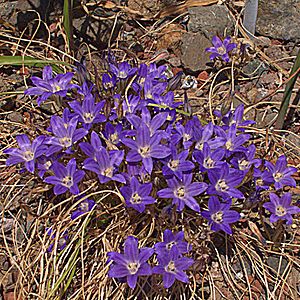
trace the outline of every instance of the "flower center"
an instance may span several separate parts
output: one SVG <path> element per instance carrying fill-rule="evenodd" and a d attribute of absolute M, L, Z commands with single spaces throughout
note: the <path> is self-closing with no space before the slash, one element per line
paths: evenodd
<path fill-rule="evenodd" d="M 228 189 L 229 188 L 224 179 L 219 179 L 221 180 L 217 180 L 219 181 L 217 182 L 215 187 L 217 191 L 226 192 Z"/>
<path fill-rule="evenodd" d="M 145 94 L 145 99 L 153 99 L 153 95 L 152 95 L 151 91 L 147 91 L 146 96 Z"/>
<path fill-rule="evenodd" d="M 262 186 L 263 184 L 263 179 L 262 178 L 258 178 L 256 181 L 256 185 L 258 186 Z"/>
<path fill-rule="evenodd" d="M 69 176 L 64 177 L 62 180 L 62 184 L 67 187 L 70 188 L 72 185 L 73 187 L 73 181 L 72 177 L 68 175 Z"/>
<path fill-rule="evenodd" d="M 143 158 L 148 157 L 149 157 L 150 147 L 149 145 L 146 145 L 148 146 L 140 147 L 138 151 L 139 151 L 140 154 Z"/>
<path fill-rule="evenodd" d="M 179 160 L 170 160 L 168 164 L 168 167 L 173 171 L 174 171 L 178 168 L 179 164 Z"/>
<path fill-rule="evenodd" d="M 237 163 L 239 163 L 239 169 L 241 170 L 245 170 L 249 168 L 249 161 L 248 161 L 244 159 L 242 160 L 241 160 Z"/>
<path fill-rule="evenodd" d="M 57 92 L 61 90 L 61 87 L 60 86 L 56 84 L 56 85 L 53 86 L 54 92 Z"/>
<path fill-rule="evenodd" d="M 166 267 L 165 266 L 165 271 L 170 273 L 174 273 L 176 272 L 176 268 L 175 263 L 174 261 L 170 261 Z"/>
<path fill-rule="evenodd" d="M 132 275 L 136 274 L 140 266 L 139 263 L 133 262 L 127 264 L 127 268 L 129 271 L 131 275 Z"/>
<path fill-rule="evenodd" d="M 217 48 L 217 50 L 218 54 L 223 55 L 227 53 L 226 49 L 224 45 L 222 45 L 222 46 Z"/>
<path fill-rule="evenodd" d="M 191 135 L 190 135 L 186 133 L 184 133 L 183 136 L 183 142 L 186 142 L 191 139 Z"/>
<path fill-rule="evenodd" d="M 185 188 L 183 187 L 179 187 L 175 192 L 175 196 L 181 199 L 184 198 L 185 194 Z"/>
<path fill-rule="evenodd" d="M 278 172 L 277 171 L 274 175 L 274 178 L 276 182 L 278 182 L 282 179 L 284 175 L 282 173 Z"/>
<path fill-rule="evenodd" d="M 201 150 L 202 152 L 203 148 L 203 143 L 201 142 L 197 142 L 195 146 L 195 147 L 197 150 Z"/>
<path fill-rule="evenodd" d="M 91 113 L 84 113 L 83 116 L 84 122 L 87 123 L 92 123 L 94 119 L 95 116 Z"/>
<path fill-rule="evenodd" d="M 118 141 L 119 137 L 118 133 L 116 132 L 110 135 L 110 139 L 112 143 L 116 143 Z"/>
<path fill-rule="evenodd" d="M 204 160 L 203 165 L 206 169 L 209 169 L 214 168 L 215 164 L 215 161 L 210 157 L 208 157 Z"/>
<path fill-rule="evenodd" d="M 123 78 L 121 79 L 127 78 L 127 73 L 124 71 L 120 71 L 119 74 L 119 78 Z"/>
<path fill-rule="evenodd" d="M 172 241 L 166 244 L 166 248 L 167 250 L 171 250 L 171 249 L 175 244 L 176 246 L 176 242 L 174 241 Z"/>
<path fill-rule="evenodd" d="M 140 204 L 141 202 L 141 198 L 138 194 L 137 192 L 136 192 L 132 194 L 130 201 L 132 204 Z"/>
<path fill-rule="evenodd" d="M 61 145 L 65 148 L 69 148 L 72 144 L 72 139 L 69 137 L 62 137 L 64 138 L 60 138 L 59 141 Z"/>
<path fill-rule="evenodd" d="M 107 177 L 110 177 L 110 179 L 113 175 L 113 167 L 108 167 L 110 168 L 107 168 L 100 174 Z"/>
<path fill-rule="evenodd" d="M 233 145 L 231 141 L 232 140 L 228 140 L 225 145 L 226 149 L 231 150 L 233 150 Z"/>
<path fill-rule="evenodd" d="M 276 207 L 276 215 L 280 217 L 284 216 L 287 212 L 285 208 L 282 206 L 280 205 Z"/>
<path fill-rule="evenodd" d="M 223 221 L 223 212 L 221 211 L 219 211 L 211 215 L 211 218 L 213 222 L 218 223 L 222 223 Z"/>
<path fill-rule="evenodd" d="M 65 246 L 66 242 L 66 239 L 62 237 L 62 239 L 61 237 L 58 241 L 58 245 L 61 251 Z"/>
<path fill-rule="evenodd" d="M 80 202 L 79 209 L 83 212 L 88 212 L 89 210 L 89 206 L 88 202 L 82 202 L 81 204 Z"/>
<path fill-rule="evenodd" d="M 34 153 L 30 150 L 28 150 L 23 153 L 23 157 L 26 161 L 30 161 L 34 159 Z"/>

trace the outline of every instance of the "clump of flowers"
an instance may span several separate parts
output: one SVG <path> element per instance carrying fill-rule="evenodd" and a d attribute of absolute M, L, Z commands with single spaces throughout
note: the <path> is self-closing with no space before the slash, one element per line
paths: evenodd
<path fill-rule="evenodd" d="M 282 192 L 283 188 L 297 184 L 292 177 L 297 170 L 289 166 L 285 155 L 280 156 L 276 162 L 270 162 L 256 157 L 256 148 L 251 135 L 245 132 L 245 126 L 251 125 L 254 121 L 244 120 L 244 106 L 240 105 L 224 114 L 217 112 L 215 122 L 203 122 L 196 116 L 182 115 L 183 103 L 176 101 L 173 91 L 168 89 L 169 84 L 165 67 L 152 64 L 132 67 L 129 62 L 118 63 L 110 61 L 109 68 L 95 85 L 89 82 L 76 83 L 76 77 L 84 78 L 77 72 L 53 76 L 51 66 L 44 67 L 42 78 L 33 77 L 34 87 L 27 90 L 26 94 L 38 96 L 38 105 L 52 96 L 63 98 L 61 112 L 51 117 L 47 135 L 38 136 L 31 142 L 27 135 L 16 136 L 18 147 L 4 150 L 9 156 L 6 161 L 7 166 L 23 164 L 28 171 L 37 175 L 38 180 L 53 187 L 53 193 L 59 199 L 70 197 L 70 203 L 82 195 L 90 182 L 96 182 L 95 190 L 115 189 L 131 215 L 150 213 L 153 218 L 164 211 L 165 223 L 169 225 L 172 212 L 177 213 L 179 218 L 187 213 L 194 217 L 184 220 L 197 219 L 213 231 L 222 231 L 226 234 L 233 234 L 248 200 L 254 193 L 259 201 L 265 201 L 261 194 L 269 193 L 271 201 L 259 206 L 271 212 L 270 221 L 285 220 L 287 224 L 292 224 L 292 215 L 299 213 L 299 208 L 291 204 L 291 194 Z M 188 283 L 186 271 L 193 263 L 193 259 L 182 254 L 193 255 L 191 247 L 184 239 L 182 231 L 175 233 L 166 228 L 163 242 L 154 243 L 154 249 L 147 247 L 139 249 L 137 239 L 130 235 L 124 243 L 124 253 L 112 252 L 108 254 L 111 263 L 109 277 L 126 279 L 130 288 L 135 288 L 139 276 L 162 275 L 164 288 L 170 288 L 176 280 Z M 207 49 L 211 59 L 220 58 L 226 62 L 230 61 L 230 52 L 237 47 L 228 37 L 223 40 L 213 37 L 213 47 Z M 85 199 L 70 216 L 74 220 L 95 208 L 97 199 Z M 152 268 L 148 262 L 155 250 L 158 263 Z M 64 233 L 58 250 L 63 250 L 68 236 Z M 51 230 L 50 239 L 54 236 Z"/>

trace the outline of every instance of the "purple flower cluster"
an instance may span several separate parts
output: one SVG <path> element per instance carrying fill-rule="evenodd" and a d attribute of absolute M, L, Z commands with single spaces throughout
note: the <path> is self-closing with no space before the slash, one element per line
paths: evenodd
<path fill-rule="evenodd" d="M 254 121 L 244 120 L 244 106 L 240 105 L 223 115 L 217 110 L 215 122 L 207 122 L 196 117 L 180 117 L 179 107 L 184 104 L 176 101 L 173 92 L 168 90 L 168 80 L 165 66 L 148 65 L 142 64 L 138 67 L 132 67 L 128 62 L 116 63 L 111 61 L 110 68 L 95 85 L 85 81 L 80 85 L 71 83 L 72 78 L 81 75 L 76 73 L 60 74 L 53 78 L 51 67 L 44 67 L 42 80 L 34 76 L 32 80 L 36 87 L 30 88 L 25 93 L 38 96 L 38 105 L 54 94 L 64 99 L 61 114 L 52 116 L 50 122 L 47 135 L 38 136 L 31 142 L 27 135 L 17 135 L 18 148 L 9 148 L 3 152 L 9 155 L 6 161 L 7 166 L 23 163 L 27 170 L 38 175 L 43 182 L 52 185 L 54 195 L 71 196 L 79 200 L 87 186 L 86 179 L 98 181 L 97 189 L 105 189 L 118 188 L 125 206 L 140 214 L 154 206 L 158 209 L 150 211 L 156 214 L 159 208 L 172 207 L 180 213 L 187 209 L 197 217 L 206 219 L 211 230 L 232 234 L 232 224 L 238 222 L 247 199 L 254 195 L 259 201 L 262 193 L 269 193 L 271 202 L 263 204 L 264 208 L 271 212 L 270 222 L 275 222 L 281 218 L 291 224 L 293 214 L 299 213 L 299 208 L 292 206 L 290 194 L 282 194 L 284 186 L 296 187 L 296 183 L 292 176 L 298 169 L 288 166 L 286 155 L 281 155 L 275 163 L 256 158 L 256 147 L 251 141 L 252 136 L 246 132 L 246 126 L 252 125 Z M 109 276 L 120 278 L 126 277 L 130 287 L 135 287 L 138 276 L 149 275 L 153 273 L 162 274 L 165 288 L 173 285 L 175 279 L 184 282 L 188 280 L 184 271 L 192 264 L 192 260 L 182 255 L 191 249 L 183 239 L 183 232 L 175 234 L 167 230 L 164 233 L 164 241 L 156 244 L 155 251 L 159 264 L 152 269 L 147 262 L 154 250 L 146 248 L 138 250 L 136 238 L 130 237 L 125 241 L 124 254 L 113 252 L 108 255 L 113 262 Z M 237 46 L 227 38 L 223 41 L 214 37 L 214 48 L 206 49 L 214 54 L 211 58 L 220 57 L 225 61 L 229 61 L 228 53 Z M 80 203 L 71 216 L 71 220 L 78 220 L 95 207 L 95 200 L 87 199 Z"/>
<path fill-rule="evenodd" d="M 133 289 L 135 288 L 137 282 L 138 276 L 149 276 L 153 274 L 161 274 L 163 277 L 164 288 L 169 288 L 173 285 L 176 279 L 185 283 L 188 283 L 188 277 L 184 271 L 188 269 L 194 262 L 194 260 L 181 255 L 191 250 L 191 246 L 182 239 L 184 239 L 184 235 L 182 231 L 174 234 L 168 229 L 164 233 L 164 241 L 156 243 L 154 246 L 159 264 L 152 269 L 147 261 L 154 253 L 154 248 L 138 248 L 138 240 L 132 236 L 129 236 L 124 243 L 124 254 L 116 252 L 108 252 L 108 262 L 112 261 L 108 275 L 112 277 L 121 279 L 126 277 L 129 287 Z"/>

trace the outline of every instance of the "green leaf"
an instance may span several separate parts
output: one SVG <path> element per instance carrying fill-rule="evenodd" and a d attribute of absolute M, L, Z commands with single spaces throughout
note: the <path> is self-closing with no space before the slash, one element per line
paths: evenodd
<path fill-rule="evenodd" d="M 72 12 L 73 8 L 73 0 L 64 0 L 63 19 L 63 24 L 64 28 L 67 38 L 69 49 L 69 50 L 73 49 L 73 27 L 72 25 L 73 21 L 73 16 Z"/>
<path fill-rule="evenodd" d="M 290 74 L 290 77 L 285 89 L 282 102 L 280 108 L 276 121 L 275 126 L 276 129 L 282 129 L 284 124 L 285 117 L 286 117 L 293 89 L 296 81 L 299 74 L 300 66 L 300 49 L 299 51 L 294 64 Z"/>
<path fill-rule="evenodd" d="M 71 64 L 63 61 L 53 60 L 42 60 L 27 56 L 0 56 L 0 66 L 8 65 L 23 66 L 21 65 L 28 66 L 43 67 L 47 65 L 51 65 L 53 69 L 56 73 L 64 73 L 64 70 L 57 65 L 62 65 L 71 66 Z"/>

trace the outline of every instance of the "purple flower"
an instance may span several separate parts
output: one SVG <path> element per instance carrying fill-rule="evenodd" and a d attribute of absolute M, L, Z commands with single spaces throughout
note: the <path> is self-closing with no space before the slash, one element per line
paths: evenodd
<path fill-rule="evenodd" d="M 259 167 L 261 165 L 261 161 L 260 159 L 256 159 L 254 158 L 256 153 L 256 148 L 254 144 L 251 144 L 247 149 L 246 147 L 246 151 L 236 153 L 234 157 L 231 160 L 232 165 L 237 169 L 238 169 L 247 173 L 247 172 L 253 164 L 255 167 Z"/>
<path fill-rule="evenodd" d="M 138 68 L 132 68 L 127 61 L 121 63 L 117 66 L 113 64 L 110 64 L 110 68 L 113 74 L 118 78 L 122 80 L 124 80 L 131 76 L 132 76 L 136 73 L 137 69 Z"/>
<path fill-rule="evenodd" d="M 94 153 L 94 158 L 89 158 L 84 161 L 84 168 L 93 172 L 97 174 L 99 179 L 100 183 L 105 183 L 111 180 L 117 181 L 123 183 L 127 182 L 122 174 L 116 174 L 117 168 L 123 160 L 124 155 L 124 151 L 114 150 L 108 152 L 103 146 L 99 150 Z"/>
<path fill-rule="evenodd" d="M 236 48 L 238 44 L 234 43 L 230 43 L 231 39 L 230 37 L 226 37 L 223 42 L 219 37 L 215 36 L 213 36 L 212 41 L 213 47 L 210 47 L 205 49 L 206 52 L 210 52 L 212 53 L 210 56 L 210 60 L 214 60 L 216 57 L 220 57 L 222 59 L 226 62 L 228 62 L 230 61 L 229 52 Z"/>
<path fill-rule="evenodd" d="M 29 172 L 34 173 L 36 159 L 43 155 L 47 151 L 48 147 L 44 144 L 43 144 L 45 140 L 45 136 L 39 136 L 31 143 L 26 133 L 21 135 L 17 135 L 16 138 L 19 148 L 10 148 L 3 151 L 6 154 L 10 155 L 6 161 L 6 165 L 8 166 L 20 163 L 25 163 L 25 167 Z"/>
<path fill-rule="evenodd" d="M 226 130 L 232 125 L 235 124 L 240 131 L 244 131 L 244 129 L 238 127 L 241 126 L 249 126 L 247 125 L 255 124 L 255 121 L 251 120 L 243 120 L 244 109 L 244 105 L 242 104 L 240 105 L 238 105 L 234 111 L 229 111 L 222 119 L 222 120 L 225 125 L 222 126 L 223 129 Z"/>
<path fill-rule="evenodd" d="M 170 251 L 165 253 L 164 255 L 158 256 L 159 265 L 153 268 L 153 273 L 158 274 L 163 274 L 163 279 L 164 287 L 169 288 L 173 285 L 176 279 L 187 284 L 189 281 L 188 277 L 184 271 L 190 267 L 194 263 L 193 259 L 185 257 L 181 257 L 175 247 L 172 247 Z"/>
<path fill-rule="evenodd" d="M 221 168 L 217 169 L 212 169 L 208 170 L 208 177 L 211 183 L 208 187 L 207 192 L 210 196 L 215 194 L 226 198 L 230 197 L 234 197 L 239 199 L 244 198 L 243 193 L 239 191 L 236 187 L 241 183 L 244 177 L 244 172 L 237 170 L 229 168 L 228 164 L 223 164 Z"/>
<path fill-rule="evenodd" d="M 66 74 L 59 74 L 53 78 L 52 70 L 52 66 L 44 66 L 43 72 L 42 79 L 34 76 L 31 79 L 33 83 L 36 87 L 28 88 L 23 94 L 30 95 L 38 95 L 37 102 L 39 106 L 43 101 L 48 99 L 52 95 L 57 95 L 63 97 L 65 97 L 69 89 L 78 88 L 78 86 L 74 84 L 69 84 L 74 74 L 68 71 Z"/>
<path fill-rule="evenodd" d="M 121 193 L 125 199 L 126 205 L 135 209 L 139 212 L 142 213 L 145 209 L 145 205 L 151 204 L 155 202 L 156 201 L 153 197 L 149 196 L 152 190 L 152 183 L 140 184 L 136 177 L 132 177 L 130 182 L 130 186 L 125 186 L 120 188 Z"/>
<path fill-rule="evenodd" d="M 177 206 L 177 211 L 182 211 L 185 205 L 197 212 L 200 212 L 200 207 L 194 197 L 204 192 L 207 188 L 207 184 L 203 182 L 193 182 L 192 184 L 192 180 L 193 174 L 184 174 L 182 180 L 180 180 L 175 177 L 171 178 L 172 179 L 167 179 L 168 187 L 157 192 L 158 197 L 163 198 L 169 198 L 173 199 L 172 204 Z"/>
<path fill-rule="evenodd" d="M 215 129 L 217 135 L 225 139 L 225 144 L 226 154 L 227 158 L 235 152 L 245 152 L 246 148 L 242 146 L 242 145 L 250 139 L 251 135 L 249 134 L 238 134 L 237 136 L 236 130 L 237 132 L 236 124 L 232 124 L 229 128 L 226 133 L 221 127 L 216 126 Z"/>
<path fill-rule="evenodd" d="M 208 220 L 210 225 L 211 225 L 211 230 L 216 231 L 222 230 L 223 231 L 229 234 L 232 234 L 232 230 L 229 224 L 236 222 L 240 219 L 240 214 L 234 210 L 230 210 L 231 202 L 227 203 L 221 203 L 218 198 L 219 197 L 213 196 L 211 196 L 208 202 L 208 207 L 209 211 L 202 211 L 201 215 L 206 219 Z"/>
<path fill-rule="evenodd" d="M 126 159 L 128 162 L 132 162 L 136 163 L 137 162 L 142 161 L 145 168 L 148 173 L 151 173 L 153 168 L 153 157 L 158 159 L 167 157 L 170 153 L 170 149 L 166 146 L 159 144 L 162 138 L 159 132 L 155 133 L 151 137 L 150 130 L 146 124 L 141 124 L 140 128 L 137 130 L 136 137 L 136 141 L 128 138 L 123 138 L 122 142 L 131 149 L 127 155 Z"/>
<path fill-rule="evenodd" d="M 102 76 L 102 85 L 105 90 L 110 90 L 114 88 L 116 84 L 117 79 L 116 75 L 110 75 L 106 73 L 105 72 Z"/>
<path fill-rule="evenodd" d="M 225 149 L 221 148 L 219 148 L 212 152 L 208 144 L 208 143 L 205 142 L 203 146 L 203 150 L 199 151 L 195 150 L 193 155 L 196 161 L 199 163 L 201 172 L 204 172 L 210 169 L 219 168 L 221 168 L 224 163 L 222 160 L 225 154 Z"/>
<path fill-rule="evenodd" d="M 265 170 L 261 171 L 260 169 L 256 168 L 254 168 L 253 176 L 256 188 L 256 190 L 265 190 L 269 189 L 272 184 L 274 183 L 274 179 L 271 172 L 267 170 Z"/>
<path fill-rule="evenodd" d="M 182 176 L 183 172 L 188 172 L 192 170 L 195 166 L 194 165 L 191 161 L 186 160 L 189 154 L 188 150 L 181 151 L 183 152 L 178 153 L 175 145 L 171 144 L 170 147 L 171 152 L 171 156 L 168 158 L 165 166 L 163 166 L 162 171 L 163 175 L 167 177 L 174 176 L 174 175 L 178 177 L 180 179 L 182 179 Z"/>
<path fill-rule="evenodd" d="M 99 113 L 100 112 L 104 106 L 105 102 L 106 101 L 102 101 L 96 104 L 95 105 L 95 100 L 93 95 L 89 94 L 91 95 L 86 96 L 83 101 L 82 104 L 77 101 L 69 102 L 69 106 L 73 109 L 76 115 L 78 115 L 78 120 L 83 123 L 86 129 L 90 129 L 93 123 L 94 124 L 104 122 L 106 119 L 104 115 Z"/>
<path fill-rule="evenodd" d="M 285 185 L 289 186 L 296 187 L 296 183 L 294 179 L 290 176 L 294 173 L 297 172 L 297 168 L 293 167 L 287 167 L 287 160 L 285 155 L 281 155 L 276 162 L 275 166 L 270 162 L 266 161 L 265 164 L 269 171 L 271 172 L 274 179 L 275 183 L 274 185 L 276 190 L 280 189 L 281 188 Z"/>
<path fill-rule="evenodd" d="M 91 143 L 85 142 L 81 142 L 79 145 L 81 149 L 87 156 L 96 160 L 96 155 L 95 157 L 96 152 L 100 150 L 103 146 L 100 138 L 96 132 L 94 130 L 91 134 Z"/>
<path fill-rule="evenodd" d="M 59 238 L 57 244 L 59 252 L 60 251 L 61 251 L 66 247 L 68 239 L 69 239 L 68 232 L 67 230 L 62 233 L 62 234 Z M 52 228 L 46 228 L 46 232 L 48 236 L 49 235 L 51 239 L 55 239 L 56 238 L 56 234 L 54 233 Z M 51 243 L 47 249 L 48 254 L 49 253 L 53 251 L 53 246 L 54 248 L 55 243 Z"/>
<path fill-rule="evenodd" d="M 76 162 L 75 157 L 68 162 L 66 167 L 62 164 L 56 161 L 53 162 L 51 169 L 55 175 L 44 178 L 44 182 L 55 185 L 54 188 L 54 194 L 59 195 L 65 193 L 68 189 L 73 194 L 78 194 L 79 192 L 78 183 L 84 178 L 85 172 L 81 170 L 76 170 Z"/>
<path fill-rule="evenodd" d="M 293 222 L 292 215 L 300 213 L 300 208 L 296 206 L 291 206 L 291 204 L 292 198 L 290 193 L 284 193 L 280 199 L 275 193 L 270 193 L 270 199 L 271 201 L 264 204 L 262 206 L 271 212 L 270 221 L 272 223 L 276 222 L 279 220 L 286 220 L 286 224 L 290 225 Z"/>
<path fill-rule="evenodd" d="M 78 205 L 76 212 L 75 210 L 71 215 L 71 219 L 73 220 L 86 213 L 92 210 L 95 205 L 95 201 L 88 199 L 87 199 L 83 201 Z"/>
<path fill-rule="evenodd" d="M 165 253 L 170 251 L 173 247 L 177 250 L 180 255 L 184 253 L 186 253 L 192 249 L 191 245 L 190 245 L 185 241 L 184 240 L 184 233 L 185 232 L 181 231 L 175 234 L 173 234 L 171 230 L 167 229 L 166 229 L 163 234 L 163 242 L 159 242 L 155 244 L 155 252 L 160 256 L 164 255 Z"/>
<path fill-rule="evenodd" d="M 127 282 L 130 288 L 134 289 L 137 282 L 138 276 L 148 276 L 152 274 L 151 266 L 146 262 L 152 255 L 154 251 L 152 248 L 144 248 L 138 249 L 138 240 L 132 236 L 129 236 L 126 240 L 124 244 L 124 254 L 116 252 L 108 252 L 109 261 L 113 261 L 113 263 L 110 267 L 108 274 L 109 277 L 118 278 L 127 278 Z"/>
<path fill-rule="evenodd" d="M 83 128 L 76 129 L 78 121 L 78 117 L 73 117 L 68 123 L 64 123 L 63 119 L 55 115 L 51 117 L 51 128 L 53 133 L 56 137 L 50 137 L 47 142 L 50 146 L 45 155 L 49 156 L 64 149 L 68 153 L 70 153 L 72 145 L 76 142 L 84 137 L 89 131 Z"/>

